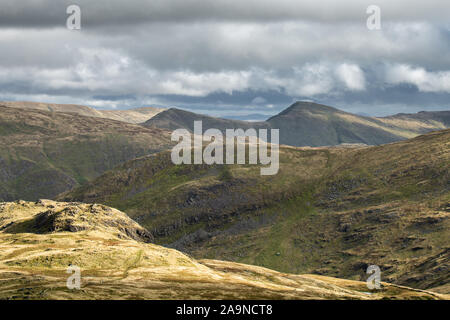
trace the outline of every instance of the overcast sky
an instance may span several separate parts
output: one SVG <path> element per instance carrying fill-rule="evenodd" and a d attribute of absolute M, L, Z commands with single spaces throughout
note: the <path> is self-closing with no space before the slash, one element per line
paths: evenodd
<path fill-rule="evenodd" d="M 313 0 L 151 0 L 147 1 L 99 0 L 58 1 L 46 0 L 0 0 L 0 100 L 18 100 L 81 104 L 102 108 L 125 108 L 152 105 L 174 106 L 211 115 L 276 114 L 296 100 L 309 100 L 330 105 L 351 112 L 370 115 L 383 115 L 424 110 L 450 110 L 450 0 L 369 0 Z M 66 26 L 66 9 L 72 3 L 81 7 L 81 30 L 69 30 Z M 374 4 L 381 8 L 381 30 L 367 29 L 367 6 Z"/>

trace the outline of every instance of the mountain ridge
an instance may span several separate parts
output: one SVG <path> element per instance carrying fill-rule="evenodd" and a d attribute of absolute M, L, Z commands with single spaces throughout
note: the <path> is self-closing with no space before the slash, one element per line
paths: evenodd
<path fill-rule="evenodd" d="M 156 115 L 144 123 L 143 126 L 161 128 L 168 130 L 175 130 L 179 128 L 185 128 L 192 132 L 193 130 L 194 121 L 203 121 L 203 128 L 216 128 L 220 130 L 239 128 L 245 129 L 259 127 L 261 122 L 251 122 L 240 120 L 235 120 L 223 118 L 219 118 L 198 114 L 188 111 L 176 108 L 170 108 Z"/>
<path fill-rule="evenodd" d="M 11 108 L 28 109 L 33 109 L 54 112 L 72 113 L 87 116 L 103 118 L 126 122 L 136 124 L 143 123 L 155 115 L 164 110 L 164 108 L 146 107 L 135 108 L 123 110 L 102 110 L 82 105 L 66 104 L 59 104 L 35 102 L 23 101 L 8 101 L 4 102 L 0 101 L 0 105 L 4 105 Z"/>
<path fill-rule="evenodd" d="M 310 102 L 296 102 L 276 115 L 269 118 L 265 121 L 257 121 L 253 122 L 224 119 L 212 117 L 174 108 L 169 109 L 160 113 L 142 124 L 147 127 L 157 127 L 172 130 L 183 128 L 192 132 L 194 120 L 203 120 L 203 129 L 216 128 L 220 130 L 241 128 L 246 129 L 252 128 L 259 129 L 279 129 L 281 144 L 296 146 L 329 146 L 347 143 L 362 143 L 370 145 L 378 145 L 408 139 L 427 132 L 444 129 L 450 127 L 450 111 L 434 112 L 426 112 L 418 114 L 404 115 L 396 115 L 388 117 L 374 117 L 360 116 L 328 106 Z"/>
<path fill-rule="evenodd" d="M 295 113 L 303 111 L 310 111 L 329 112 L 333 112 L 348 113 L 346 112 L 333 107 L 317 103 L 300 101 L 297 101 L 276 115 L 272 116 L 265 121 L 271 122 L 269 121 L 273 118 L 275 118 L 278 116 L 288 115 L 291 113 Z"/>

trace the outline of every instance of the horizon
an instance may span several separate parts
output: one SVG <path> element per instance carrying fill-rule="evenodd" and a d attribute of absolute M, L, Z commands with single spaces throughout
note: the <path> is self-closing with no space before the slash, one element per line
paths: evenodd
<path fill-rule="evenodd" d="M 297 100 L 288 105 L 277 110 L 272 113 L 262 113 L 254 112 L 240 113 L 216 114 L 213 110 L 201 112 L 197 112 L 197 110 L 184 106 L 145 105 L 141 106 L 130 106 L 122 109 L 102 107 L 97 107 L 92 105 L 67 103 L 56 103 L 44 101 L 23 101 L 25 100 L 18 101 L 12 100 L 10 101 L 0 100 L 0 103 L 4 102 L 9 103 L 35 103 L 53 105 L 51 104 L 66 105 L 74 105 L 93 108 L 93 109 L 103 111 L 111 111 L 130 110 L 144 108 L 161 108 L 165 111 L 172 109 L 176 109 L 180 110 L 217 118 L 222 118 L 232 120 L 237 120 L 249 122 L 262 122 L 266 121 L 270 118 L 279 114 L 289 108 L 298 103 L 309 103 L 322 105 L 363 117 L 367 117 L 380 118 L 405 114 L 415 114 L 425 112 L 441 112 L 450 111 L 437 108 L 434 110 L 424 110 L 419 108 L 418 111 L 399 112 L 393 113 L 387 113 L 380 115 L 371 115 L 364 112 L 360 112 L 354 113 L 350 111 L 347 111 L 343 108 L 318 102 L 307 100 Z"/>

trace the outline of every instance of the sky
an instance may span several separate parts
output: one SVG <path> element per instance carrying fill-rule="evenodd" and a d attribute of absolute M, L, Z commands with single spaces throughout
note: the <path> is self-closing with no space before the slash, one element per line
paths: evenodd
<path fill-rule="evenodd" d="M 0 0 L 0 100 L 32 101 L 86 105 L 102 109 L 122 109 L 144 106 L 176 107 L 216 116 L 254 118 L 274 115 L 298 100 L 319 102 L 358 114 L 379 116 L 422 111 L 450 110 L 450 1 L 446 0 L 369 0 L 313 0 L 152 0 L 148 1 L 96 0 L 61 1 L 43 0 Z M 66 24 L 71 15 L 65 10 L 74 3 L 81 8 L 80 30 L 70 30 Z M 372 5 L 380 7 L 380 29 L 368 28 L 367 23 L 374 15 L 366 10 Z"/>

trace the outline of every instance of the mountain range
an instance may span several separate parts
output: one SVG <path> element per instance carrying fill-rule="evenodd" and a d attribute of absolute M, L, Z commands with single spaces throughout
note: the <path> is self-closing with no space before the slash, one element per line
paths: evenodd
<path fill-rule="evenodd" d="M 0 107 L 0 201 L 9 201 L 0 204 L 0 272 L 4 286 L 0 297 L 67 298 L 68 294 L 62 282 L 67 264 L 74 261 L 84 269 L 94 285 L 81 292 L 79 298 L 109 297 L 114 298 L 220 297 L 225 298 L 367 298 L 365 283 L 367 266 L 374 264 L 381 268 L 383 281 L 393 283 L 380 292 L 371 292 L 370 298 L 438 298 L 450 292 L 449 272 L 450 202 L 450 111 L 403 114 L 379 118 L 353 115 L 328 106 L 299 101 L 277 115 L 258 123 L 210 117 L 172 108 L 162 111 L 140 124 L 128 123 L 123 112 L 120 121 L 90 114 L 95 109 L 34 103 Z M 275 176 L 260 176 L 260 165 L 173 165 L 170 155 L 170 131 L 180 128 L 192 130 L 194 120 L 203 120 L 203 129 L 260 128 L 280 128 L 280 170 Z M 32 284 L 23 292 L 21 280 Z M 128 114 L 129 122 L 139 118 Z M 173 285 L 180 289 L 174 294 Z"/>
<path fill-rule="evenodd" d="M 441 130 L 450 127 L 450 111 L 430 112 L 421 112 L 417 114 L 401 114 L 388 117 L 365 117 L 345 112 L 329 106 L 308 102 L 297 102 L 278 114 L 264 121 L 253 122 L 216 118 L 173 108 L 161 112 L 145 122 L 143 126 L 162 128 L 169 130 L 184 128 L 193 131 L 193 124 L 195 120 L 203 121 L 203 130 L 210 128 L 216 128 L 220 130 L 241 128 L 246 129 L 250 128 L 261 129 L 279 129 L 280 143 L 293 146 L 329 146 L 347 143 L 361 143 L 369 145 L 378 145 L 411 138 L 424 133 L 436 130 Z"/>
<path fill-rule="evenodd" d="M 85 116 L 103 118 L 136 124 L 141 124 L 146 127 L 163 129 L 171 131 L 176 129 L 183 128 L 193 131 L 193 122 L 200 119 L 203 123 L 203 129 L 214 128 L 221 130 L 242 128 L 246 130 L 250 128 L 261 129 L 280 129 L 280 143 L 295 146 L 328 146 L 351 143 L 373 145 L 378 145 L 408 139 L 427 132 L 444 129 L 450 127 L 450 111 L 421 112 L 413 114 L 399 114 L 386 117 L 376 117 L 362 116 L 346 112 L 332 107 L 310 102 L 299 101 L 293 104 L 278 114 L 263 121 L 246 121 L 213 117 L 195 113 L 175 108 L 146 107 L 123 110 L 99 110 L 88 106 L 64 104 L 54 104 L 34 102 L 0 102 L 0 104 L 11 108 L 44 110 L 45 111 L 77 114 Z"/>

